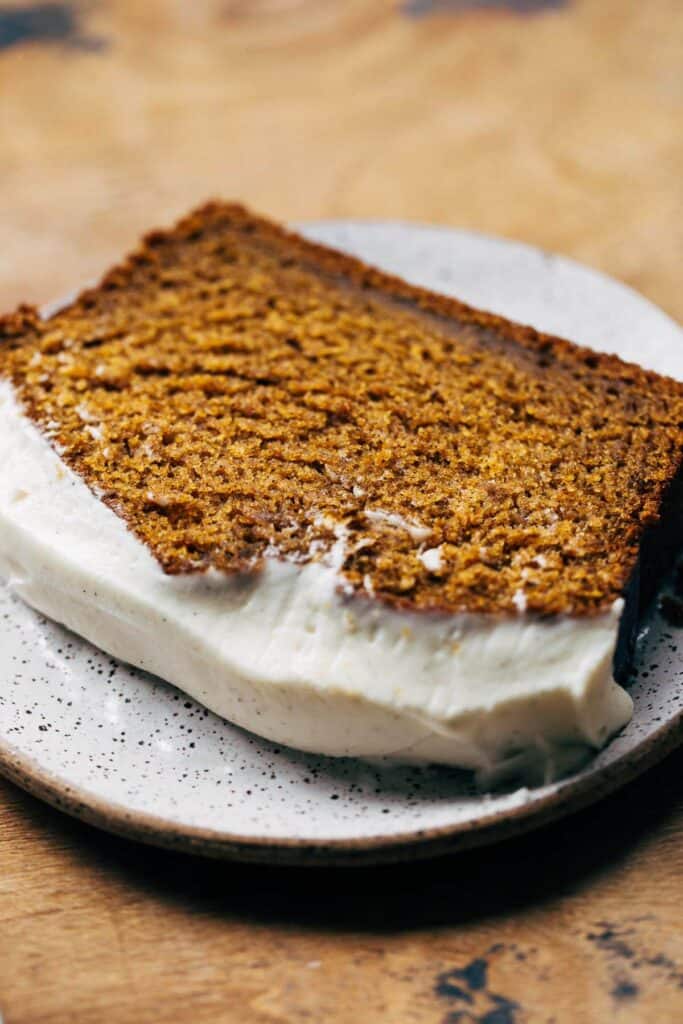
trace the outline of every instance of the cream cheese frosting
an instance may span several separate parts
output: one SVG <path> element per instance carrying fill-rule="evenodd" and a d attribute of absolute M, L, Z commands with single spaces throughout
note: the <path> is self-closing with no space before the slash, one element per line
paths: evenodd
<path fill-rule="evenodd" d="M 270 557 L 261 572 L 228 576 L 215 572 L 185 577 L 166 576 L 150 552 L 64 462 L 22 411 L 10 383 L 0 380 L 0 574 L 24 601 L 114 656 L 169 681 L 219 715 L 266 738 L 314 753 L 449 764 L 475 771 L 484 786 L 511 774 L 531 782 L 546 781 L 575 766 L 628 721 L 632 712 L 631 698 L 613 680 L 611 668 L 624 601 L 597 616 L 542 619 L 524 615 L 521 594 L 518 615 L 506 617 L 407 612 L 387 607 L 374 599 L 345 594 L 337 556 L 300 565 Z M 427 567 L 438 566 L 439 550 L 430 548 L 421 555 Z"/>

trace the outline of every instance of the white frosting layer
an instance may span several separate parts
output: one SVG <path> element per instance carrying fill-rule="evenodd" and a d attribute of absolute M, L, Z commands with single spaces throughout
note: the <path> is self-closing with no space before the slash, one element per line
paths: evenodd
<path fill-rule="evenodd" d="M 597 618 L 544 620 L 406 613 L 389 609 L 366 598 L 343 596 L 334 563 L 295 565 L 272 559 L 261 574 L 237 577 L 218 574 L 184 578 L 166 576 L 148 550 L 64 463 L 20 410 L 9 383 L 0 380 L 0 573 L 26 602 L 113 655 L 168 680 L 222 716 L 254 732 L 287 745 L 324 754 L 439 762 L 475 769 L 485 781 L 518 769 L 532 781 L 557 775 L 600 746 L 631 717 L 631 698 L 612 680 L 611 667 L 623 602 Z M 436 567 L 437 554 L 425 553 Z"/>

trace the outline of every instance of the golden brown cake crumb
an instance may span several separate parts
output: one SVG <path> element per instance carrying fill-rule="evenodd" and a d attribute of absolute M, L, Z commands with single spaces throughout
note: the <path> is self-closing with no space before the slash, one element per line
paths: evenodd
<path fill-rule="evenodd" d="M 27 306 L 0 321 L 0 373 L 11 378 L 26 410 L 74 470 L 122 517 L 168 573 L 257 570 L 269 556 L 303 562 L 324 557 L 343 531 L 345 579 L 357 592 L 417 609 L 591 614 L 610 605 L 629 582 L 644 529 L 657 519 L 664 492 L 679 468 L 683 446 L 683 385 L 414 287 L 286 232 L 238 206 L 212 202 L 167 232 L 153 232 L 135 254 L 67 308 L 45 321 Z"/>

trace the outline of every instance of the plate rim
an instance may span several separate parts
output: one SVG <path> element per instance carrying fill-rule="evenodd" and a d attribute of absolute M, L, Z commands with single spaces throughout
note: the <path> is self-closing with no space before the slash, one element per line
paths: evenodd
<path fill-rule="evenodd" d="M 590 767 L 561 781 L 557 789 L 514 806 L 482 813 L 474 819 L 437 826 L 361 837 L 297 838 L 290 836 L 257 836 L 186 824 L 140 810 L 131 810 L 123 803 L 100 796 L 77 784 L 67 784 L 57 772 L 44 768 L 36 758 L 0 739 L 0 773 L 25 791 L 70 816 L 107 832 L 153 846 L 228 860 L 287 865 L 347 866 L 415 860 L 482 846 L 519 835 L 574 813 L 617 791 L 672 752 L 683 740 L 683 707 L 620 756 L 615 763 Z M 622 281 L 574 259 L 516 239 L 441 224 L 397 219 L 326 218 L 296 222 L 294 229 L 306 233 L 338 227 L 395 228 L 413 232 L 435 232 L 486 241 L 552 260 L 575 272 L 585 273 L 630 295 L 670 327 L 681 331 L 680 325 L 665 311 Z M 43 315 L 49 315 L 71 302 L 81 289 L 42 306 Z"/>
<path fill-rule="evenodd" d="M 615 764 L 599 766 L 563 780 L 562 786 L 536 799 L 468 821 L 405 832 L 373 835 L 365 838 L 325 838 L 318 840 L 246 835 L 179 823 L 144 811 L 130 811 L 124 804 L 96 796 L 80 785 L 65 785 L 57 774 L 43 768 L 32 756 L 14 753 L 0 742 L 0 774 L 30 794 L 86 824 L 118 836 L 152 846 L 220 859 L 294 866 L 348 866 L 417 860 L 470 849 L 518 836 L 572 814 L 616 792 L 662 760 L 683 742 L 683 708 L 642 740 Z"/>

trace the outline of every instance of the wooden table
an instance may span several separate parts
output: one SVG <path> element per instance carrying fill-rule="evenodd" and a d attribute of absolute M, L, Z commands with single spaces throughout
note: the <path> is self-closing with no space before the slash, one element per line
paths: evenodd
<path fill-rule="evenodd" d="M 69 4 L 0 4 L 0 306 L 55 298 L 97 274 L 153 222 L 164 223 L 211 193 L 240 198 L 285 220 L 346 216 L 434 221 L 525 239 L 603 268 L 639 289 L 675 316 L 683 317 L 683 74 L 683 11 L 679 0 L 366 0 L 102 0 Z M 7 783 L 0 783 L 0 1004 L 7 1024 L 194 1022 L 355 1024 L 376 1020 L 396 1024 L 573 1024 L 586 1021 L 671 1022 L 683 1020 L 683 846 L 683 754 L 679 753 L 609 801 L 534 835 L 483 851 L 407 868 L 303 871 L 202 863 L 106 837 L 45 807 Z"/>

